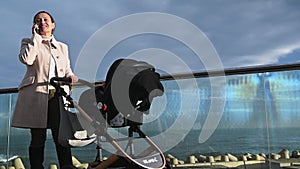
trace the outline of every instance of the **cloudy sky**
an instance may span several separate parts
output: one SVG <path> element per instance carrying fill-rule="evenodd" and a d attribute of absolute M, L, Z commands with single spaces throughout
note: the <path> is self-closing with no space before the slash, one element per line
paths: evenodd
<path fill-rule="evenodd" d="M 186 67 L 194 72 L 217 68 L 212 66 L 213 62 L 226 68 L 261 65 L 282 64 L 299 62 L 300 52 L 300 1 L 296 0 L 212 0 L 207 1 L 201 0 L 93 0 L 86 1 L 68 0 L 61 1 L 57 0 L 45 1 L 28 0 L 24 1 L 11 0 L 0 2 L 1 33 L 0 74 L 0 88 L 17 87 L 26 71 L 25 66 L 19 62 L 18 57 L 21 38 L 31 37 L 32 19 L 35 13 L 41 10 L 46 10 L 54 16 L 56 24 L 55 38 L 68 44 L 72 66 L 74 70 L 81 78 L 90 80 L 102 80 L 105 76 L 108 67 L 116 58 L 133 56 L 137 58 L 159 56 L 155 60 L 170 69 L 161 71 L 179 73 L 184 72 Z M 90 73 L 90 69 L 81 68 L 90 66 L 97 72 L 95 79 L 83 77 Z M 197 51 L 209 50 L 212 45 L 215 50 L 214 58 L 208 53 L 197 53 Z M 174 62 L 178 57 L 187 67 L 179 66 Z M 124 36 L 123 32 L 128 33 L 134 36 Z M 136 20 L 135 16 L 142 16 Z M 122 34 L 123 38 L 117 37 Z M 87 60 L 91 62 L 82 63 Z M 202 36 L 197 36 L 202 32 Z"/>

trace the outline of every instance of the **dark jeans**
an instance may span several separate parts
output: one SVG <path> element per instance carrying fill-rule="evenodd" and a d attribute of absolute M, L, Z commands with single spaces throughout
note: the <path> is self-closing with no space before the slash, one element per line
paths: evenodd
<path fill-rule="evenodd" d="M 60 99 L 58 97 L 54 97 L 48 101 L 48 119 L 47 126 L 51 129 L 52 137 L 54 141 L 56 148 L 56 150 L 60 168 L 73 168 L 72 161 L 71 148 L 69 147 L 65 147 L 59 144 L 58 140 L 59 132 L 60 112 L 59 108 L 60 104 L 59 103 Z M 31 131 L 31 140 L 29 150 L 29 154 L 31 166 L 32 169 L 39 169 L 43 168 L 44 154 L 44 149 L 46 140 L 47 132 L 47 128 L 33 128 L 29 131 Z"/>

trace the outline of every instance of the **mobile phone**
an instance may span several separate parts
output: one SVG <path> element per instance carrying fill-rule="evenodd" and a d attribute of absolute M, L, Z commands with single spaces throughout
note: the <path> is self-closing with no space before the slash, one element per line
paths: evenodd
<path fill-rule="evenodd" d="M 39 28 L 35 28 L 36 33 L 40 34 L 40 32 Z"/>

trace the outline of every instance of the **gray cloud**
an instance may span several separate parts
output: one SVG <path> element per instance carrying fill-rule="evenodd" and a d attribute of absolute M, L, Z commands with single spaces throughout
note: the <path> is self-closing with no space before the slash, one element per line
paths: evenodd
<path fill-rule="evenodd" d="M 25 70 L 25 66 L 20 63 L 17 58 L 21 38 L 26 37 L 30 37 L 30 30 L 32 23 L 32 18 L 35 13 L 40 10 L 47 10 L 53 14 L 57 23 L 56 38 L 69 44 L 71 59 L 71 63 L 74 65 L 81 49 L 90 36 L 96 31 L 108 23 L 121 17 L 131 14 L 143 12 L 158 12 L 169 13 L 185 19 L 192 23 L 207 35 L 216 49 L 225 67 L 234 67 L 258 65 L 271 64 L 280 64 L 299 61 L 295 55 L 299 53 L 300 45 L 300 36 L 299 32 L 300 28 L 300 12 L 299 10 L 300 4 L 298 0 L 280 1 L 273 0 L 261 1 L 257 0 L 249 1 L 232 0 L 224 1 L 213 0 L 209 1 L 187 0 L 189 1 L 171 0 L 162 1 L 154 0 L 147 0 L 143 1 L 131 0 L 122 1 L 112 0 L 104 0 L 102 1 L 92 0 L 88 2 L 68 0 L 62 1 L 20 1 L 13 0 L 6 2 L 0 2 L 0 17 L 2 22 L 1 33 L 1 49 L 0 57 L 4 59 L 0 64 L 0 87 L 16 87 L 20 81 Z M 172 42 L 172 40 L 157 40 L 160 38 L 149 38 L 145 37 L 121 44 L 111 51 L 111 57 L 127 56 L 144 47 L 149 48 L 160 48 L 164 50 L 168 50 L 178 55 L 197 71 L 203 70 L 203 66 L 193 60 L 192 52 L 185 46 L 179 42 Z"/>

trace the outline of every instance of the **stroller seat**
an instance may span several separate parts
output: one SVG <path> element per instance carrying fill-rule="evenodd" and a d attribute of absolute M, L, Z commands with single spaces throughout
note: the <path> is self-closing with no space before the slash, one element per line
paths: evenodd
<path fill-rule="evenodd" d="M 107 73 L 104 86 L 97 86 L 93 89 L 87 90 L 81 94 L 79 101 L 79 105 L 85 109 L 89 110 L 88 113 L 93 111 L 92 116 L 99 121 L 101 120 L 98 113 L 100 109 L 102 116 L 110 127 L 115 128 L 134 125 L 142 125 L 143 121 L 143 115 L 148 114 L 153 98 L 159 96 L 163 95 L 164 89 L 160 81 L 160 76 L 155 70 L 153 66 L 145 62 L 128 59 L 118 59 L 112 64 Z M 95 102 L 89 102 L 92 98 Z"/>

